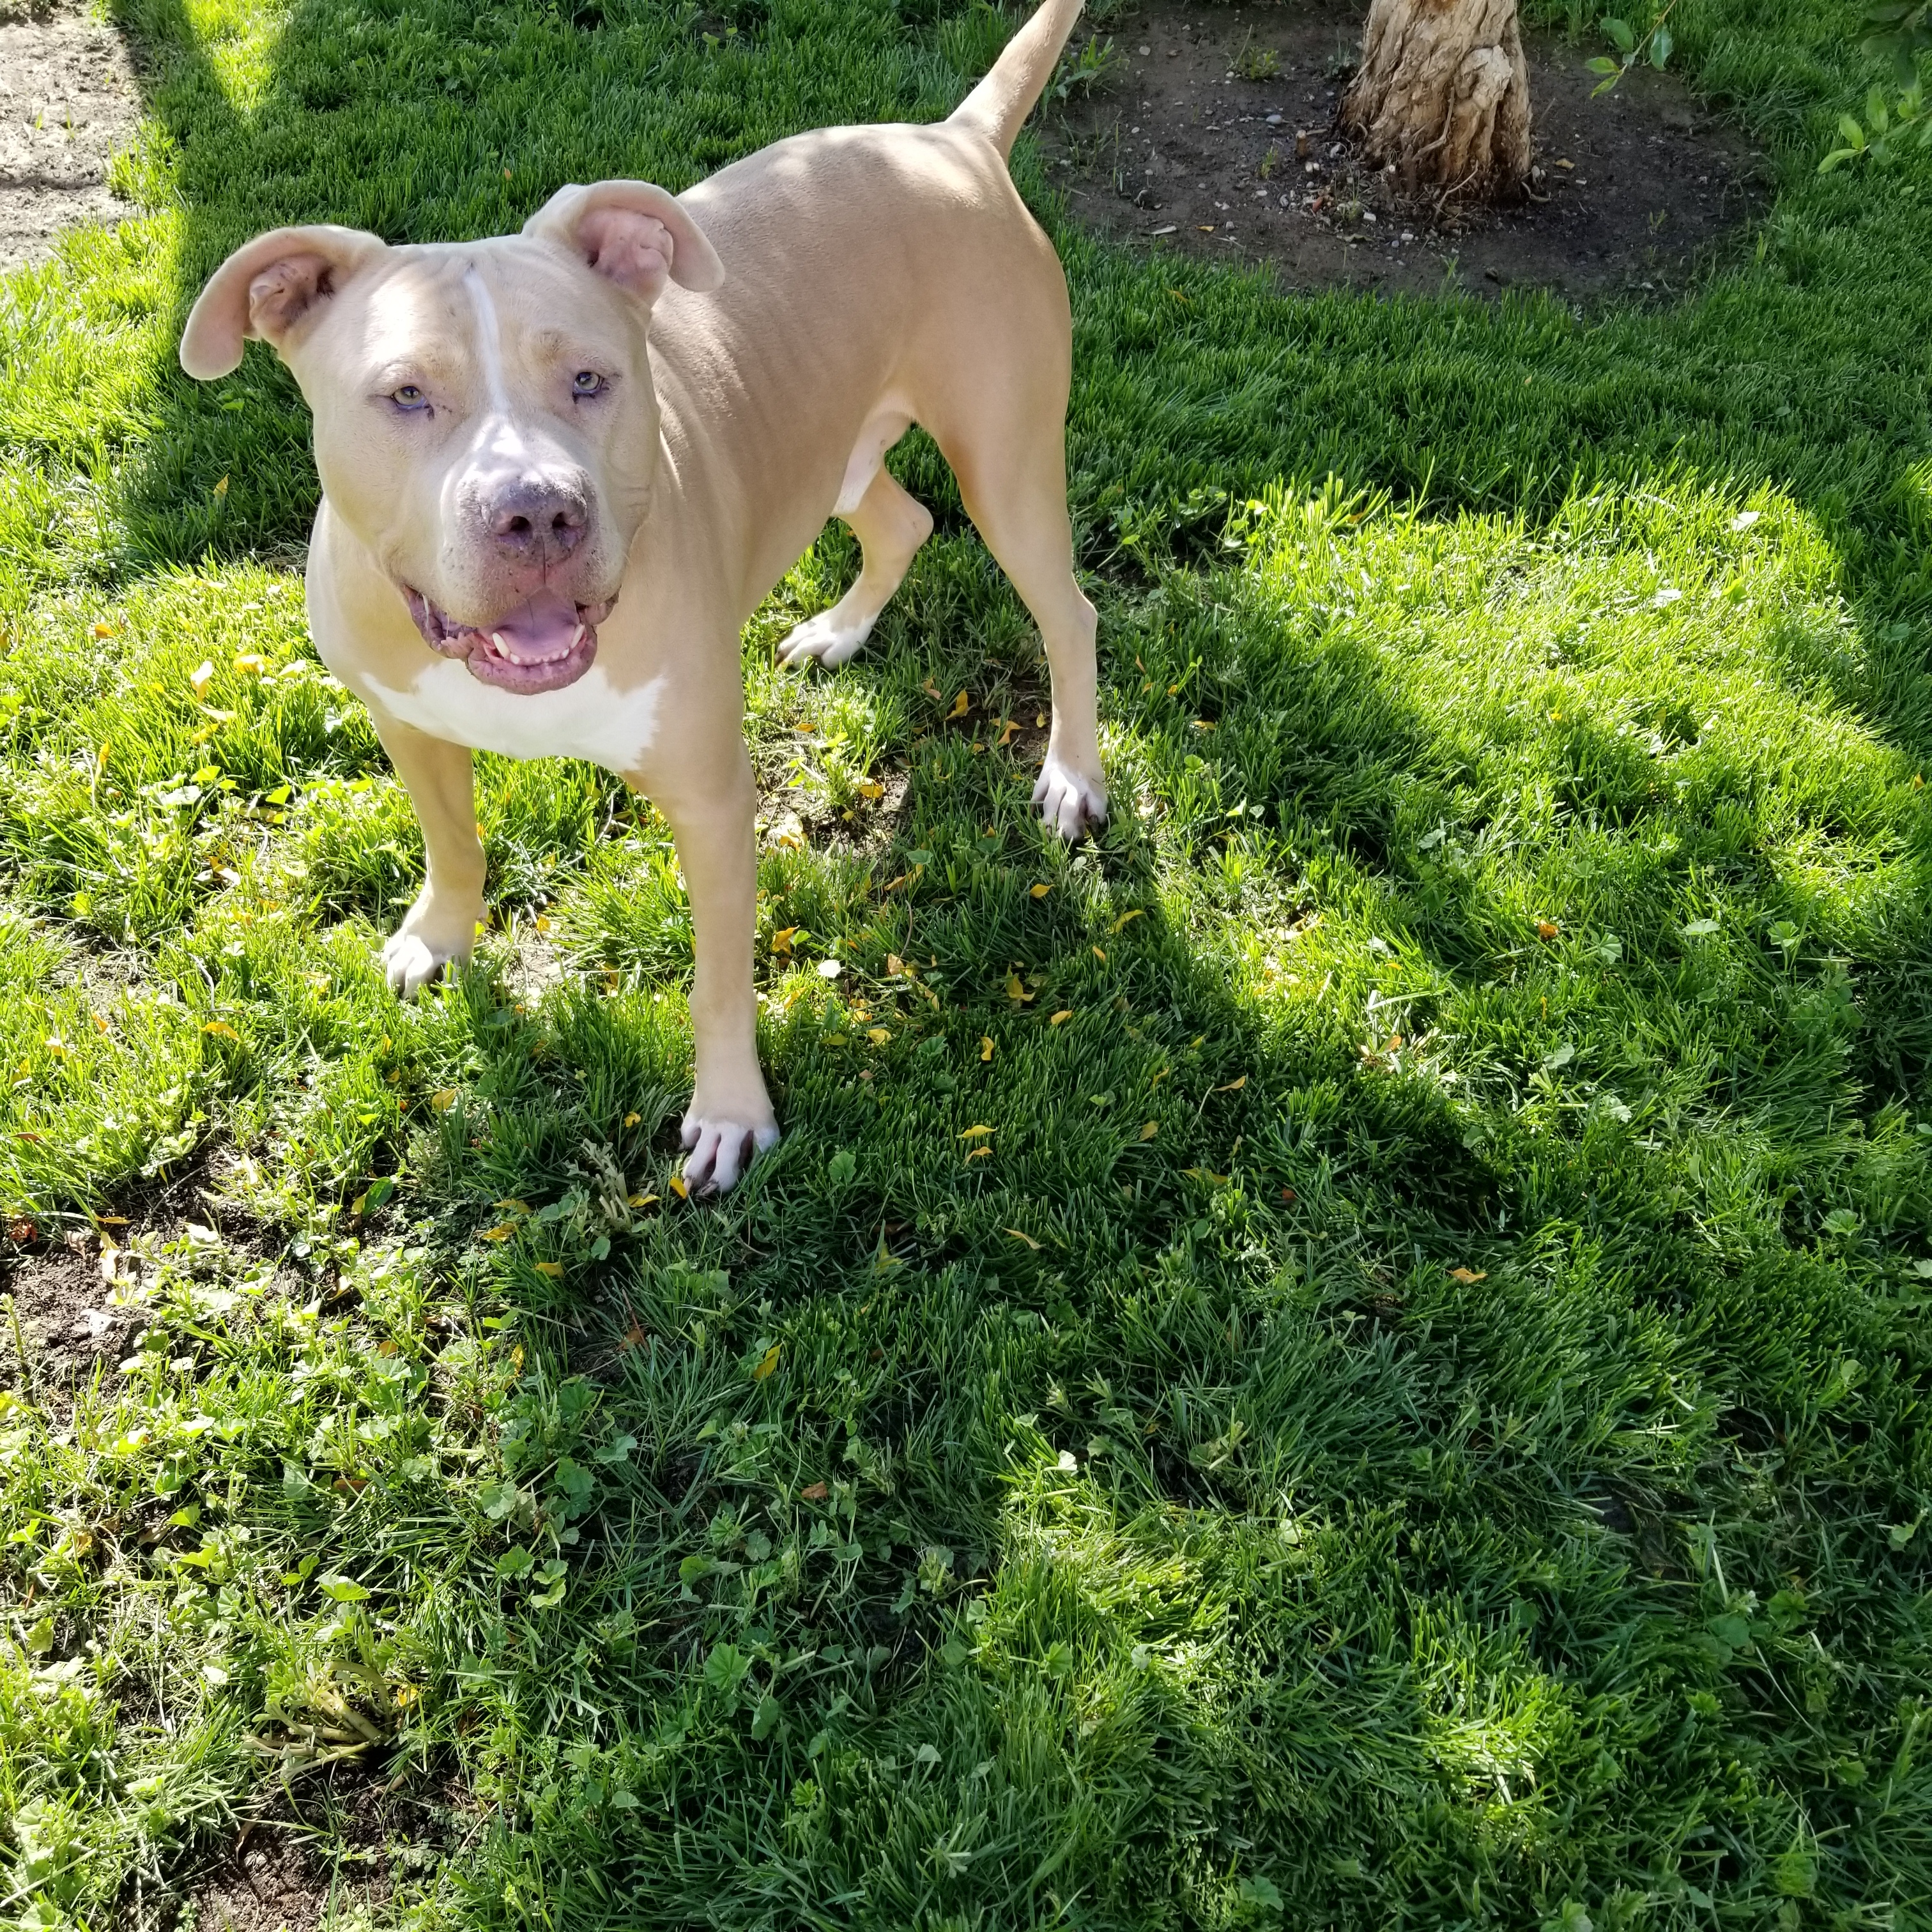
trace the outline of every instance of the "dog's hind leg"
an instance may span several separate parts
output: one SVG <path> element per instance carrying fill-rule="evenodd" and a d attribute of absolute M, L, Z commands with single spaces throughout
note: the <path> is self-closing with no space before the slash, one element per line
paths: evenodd
<path fill-rule="evenodd" d="M 903 488 L 881 464 L 854 507 L 836 511 L 860 540 L 862 564 L 858 578 L 836 604 L 794 628 L 779 648 L 780 662 L 791 664 L 814 658 L 832 668 L 845 662 L 862 646 L 883 609 L 903 579 L 915 553 L 931 533 L 934 524 L 930 513 Z"/>
<path fill-rule="evenodd" d="M 1006 434 L 974 433 L 968 448 L 944 449 L 956 471 L 968 513 L 1039 626 L 1050 672 L 1052 709 L 1048 746 L 1033 797 L 1046 821 L 1070 842 L 1107 817 L 1108 799 L 1098 746 L 1095 608 L 1079 589 L 1073 572 L 1071 530 L 1066 500 L 1063 410 L 1044 409 L 1010 421 Z"/>

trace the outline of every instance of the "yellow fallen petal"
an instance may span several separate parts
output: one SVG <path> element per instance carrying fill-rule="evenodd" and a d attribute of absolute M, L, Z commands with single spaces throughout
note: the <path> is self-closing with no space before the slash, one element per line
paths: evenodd
<path fill-rule="evenodd" d="M 224 1022 L 216 1020 L 206 1023 L 202 1029 L 205 1033 L 231 1039 L 238 1039 L 238 1036 L 232 1028 Z"/>
<path fill-rule="evenodd" d="M 1090 949 L 1095 957 L 1103 963 L 1106 962 L 1107 956 L 1105 951 L 1096 944 Z"/>
<path fill-rule="evenodd" d="M 214 668 L 211 660 L 204 660 L 190 675 L 190 682 L 197 697 L 200 696 L 214 675 Z"/>
<path fill-rule="evenodd" d="M 1233 1081 L 1213 1090 L 1217 1092 L 1231 1092 L 1241 1090 L 1246 1084 L 1247 1076 L 1244 1075 Z"/>
<path fill-rule="evenodd" d="M 1449 1270 L 1450 1277 L 1466 1285 L 1480 1282 L 1486 1279 L 1486 1271 L 1474 1271 L 1466 1267 L 1459 1267 Z"/>
<path fill-rule="evenodd" d="M 905 970 L 904 962 L 895 953 L 889 952 L 886 962 L 886 970 L 889 976 L 897 976 Z"/>
<path fill-rule="evenodd" d="M 514 1232 L 514 1226 L 505 1224 L 481 1232 L 480 1238 L 494 1242 L 501 1242 L 511 1238 Z"/>
<path fill-rule="evenodd" d="M 668 1184 L 680 1199 L 688 1199 L 688 1189 L 682 1176 L 672 1176 Z"/>
<path fill-rule="evenodd" d="M 1050 893 L 1052 888 L 1050 882 L 1038 882 L 1030 886 L 1030 896 L 1036 900 L 1042 898 Z"/>
<path fill-rule="evenodd" d="M 980 1058 L 982 1063 L 990 1061 L 994 1053 L 994 1043 L 991 1036 L 982 1036 Z"/>
<path fill-rule="evenodd" d="M 1139 1136 L 1140 1141 L 1144 1142 L 1152 1139 L 1158 1132 L 1158 1121 L 1150 1120 L 1144 1124 Z"/>
<path fill-rule="evenodd" d="M 768 1378 L 775 1371 L 778 1365 L 782 1350 L 782 1344 L 772 1344 L 752 1371 L 754 1381 L 760 1381 Z"/>
<path fill-rule="evenodd" d="M 867 1037 L 874 1046 L 882 1046 L 890 1042 L 892 1036 L 889 1030 L 881 1027 L 874 1027 L 868 1029 Z"/>
<path fill-rule="evenodd" d="M 512 1197 L 492 1202 L 491 1206 L 500 1210 L 513 1212 L 521 1216 L 527 1216 L 532 1211 L 529 1204 L 520 1198 Z"/>
<path fill-rule="evenodd" d="M 1042 1246 L 1039 1241 L 1017 1228 L 1006 1228 L 1004 1231 L 1010 1235 L 1022 1241 L 1031 1250 L 1037 1250 Z"/>
<path fill-rule="evenodd" d="M 237 672 L 249 674 L 259 674 L 266 669 L 267 660 L 258 654 L 244 653 L 236 656 L 232 661 L 232 667 Z"/>
<path fill-rule="evenodd" d="M 1035 994 L 1026 990 L 1017 974 L 1010 974 L 1005 988 L 1008 998 L 1018 1004 L 1029 1003 L 1035 998 Z"/>
<path fill-rule="evenodd" d="M 622 1126 L 626 1129 L 634 1126 L 640 1123 L 641 1117 L 638 1113 L 633 1112 L 627 1114 L 623 1120 Z"/>
<path fill-rule="evenodd" d="M 447 1112 L 455 1106 L 458 1096 L 458 1090 L 451 1088 L 439 1090 L 430 1096 L 430 1102 L 434 1109 L 439 1112 Z"/>
<path fill-rule="evenodd" d="M 1124 913 L 1113 922 L 1110 929 L 1111 934 L 1118 934 L 1132 920 L 1143 916 L 1144 908 L 1134 908 Z"/>
<path fill-rule="evenodd" d="M 1058 1026 L 1070 1019 L 1073 1016 L 1071 1010 L 1063 1009 L 1051 1015 L 1049 1021 L 1050 1025 Z"/>
<path fill-rule="evenodd" d="M 972 1140 L 989 1137 L 993 1135 L 995 1130 L 993 1126 L 986 1124 L 974 1124 L 960 1133 L 958 1138 L 962 1140 Z"/>
<path fill-rule="evenodd" d="M 980 1146 L 970 1150 L 964 1157 L 968 1160 L 989 1156 L 992 1150 L 989 1146 Z"/>
<path fill-rule="evenodd" d="M 560 1262 L 550 1261 L 538 1262 L 535 1265 L 537 1272 L 554 1278 L 560 1278 L 563 1272 L 562 1264 Z"/>
<path fill-rule="evenodd" d="M 631 1208 L 638 1208 L 657 1202 L 660 1197 L 654 1193 L 644 1192 L 632 1195 L 628 1198 L 627 1204 Z"/>
<path fill-rule="evenodd" d="M 957 694 L 949 716 L 956 718 L 964 716 L 970 708 L 970 701 L 968 692 L 963 688 Z"/>

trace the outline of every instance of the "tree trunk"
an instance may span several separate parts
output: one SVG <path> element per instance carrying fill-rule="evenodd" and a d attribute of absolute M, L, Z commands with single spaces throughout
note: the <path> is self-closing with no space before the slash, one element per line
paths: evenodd
<path fill-rule="evenodd" d="M 1342 124 L 1362 142 L 1366 158 L 1378 166 L 1394 163 L 1406 188 L 1474 198 L 1508 199 L 1520 194 L 1528 182 L 1531 161 L 1529 92 L 1514 0 L 1372 0 L 1364 34 L 1362 63 L 1343 102 Z"/>

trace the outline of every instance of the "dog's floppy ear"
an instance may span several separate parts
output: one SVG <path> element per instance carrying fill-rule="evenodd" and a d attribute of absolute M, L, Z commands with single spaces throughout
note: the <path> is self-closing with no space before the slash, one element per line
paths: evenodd
<path fill-rule="evenodd" d="M 352 274 L 387 245 L 374 235 L 336 225 L 281 228 L 259 236 L 230 255 L 211 278 L 194 305 L 178 350 L 182 365 L 190 376 L 207 380 L 226 374 L 240 364 L 246 338 L 264 338 L 280 351 L 296 329 L 326 304 Z"/>
<path fill-rule="evenodd" d="M 655 302 L 670 280 L 697 293 L 711 292 L 724 280 L 724 268 L 708 240 L 679 202 L 662 188 L 645 182 L 614 180 L 561 189 L 525 224 L 525 234 L 558 243 L 578 255 L 589 266 L 647 304 Z"/>

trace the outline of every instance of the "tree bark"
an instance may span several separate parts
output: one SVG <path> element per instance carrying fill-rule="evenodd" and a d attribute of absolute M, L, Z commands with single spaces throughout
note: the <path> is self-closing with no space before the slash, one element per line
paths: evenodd
<path fill-rule="evenodd" d="M 1342 125 L 1362 142 L 1366 158 L 1378 166 L 1394 163 L 1406 188 L 1474 199 L 1511 199 L 1520 194 L 1528 182 L 1531 162 L 1531 109 L 1515 0 L 1372 0 L 1365 31 L 1361 64 L 1343 102 Z"/>

